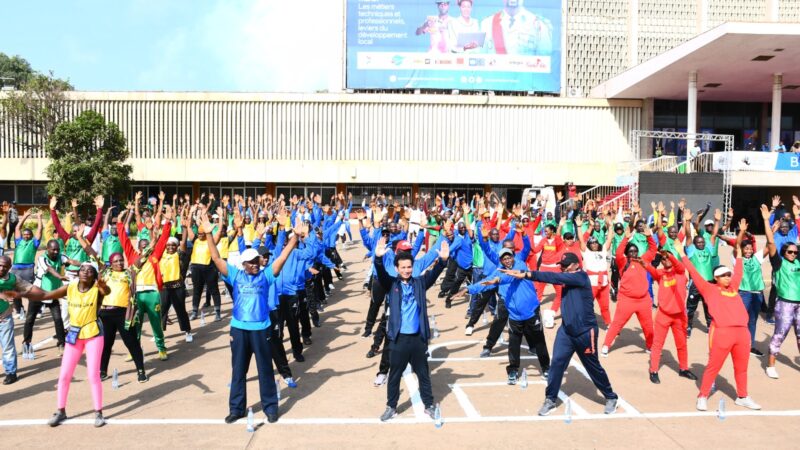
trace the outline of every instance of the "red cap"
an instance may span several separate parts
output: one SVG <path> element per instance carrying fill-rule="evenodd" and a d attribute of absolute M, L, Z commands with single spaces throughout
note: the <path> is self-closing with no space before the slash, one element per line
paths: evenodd
<path fill-rule="evenodd" d="M 406 240 L 402 240 L 397 243 L 396 250 L 399 251 L 411 251 L 412 249 L 412 245 Z"/>

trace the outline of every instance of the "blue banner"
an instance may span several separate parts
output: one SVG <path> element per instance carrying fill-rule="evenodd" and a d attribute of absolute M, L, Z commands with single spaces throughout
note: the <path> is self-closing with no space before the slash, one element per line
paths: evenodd
<path fill-rule="evenodd" d="M 789 171 L 800 171 L 800 153 L 777 153 L 777 160 L 775 168 L 776 170 Z"/>
<path fill-rule="evenodd" d="M 477 0 L 475 6 L 470 0 L 347 0 L 347 87 L 354 89 L 392 89 L 417 88 L 510 91 L 559 92 L 561 87 L 561 26 L 562 0 Z"/>

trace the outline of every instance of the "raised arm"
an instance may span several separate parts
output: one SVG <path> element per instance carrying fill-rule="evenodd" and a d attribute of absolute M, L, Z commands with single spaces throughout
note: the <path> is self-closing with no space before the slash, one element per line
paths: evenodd
<path fill-rule="evenodd" d="M 14 234 L 15 239 L 18 240 L 22 238 L 22 229 L 24 228 L 24 224 L 27 220 L 30 214 L 27 210 L 26 212 L 21 218 L 18 222 L 17 226 L 15 227 Z"/>
<path fill-rule="evenodd" d="M 56 208 L 57 204 L 57 197 L 51 197 L 50 202 L 50 217 L 55 229 L 58 236 L 60 238 L 65 242 L 69 239 L 70 235 L 62 226 L 60 221 L 58 215 Z"/>
<path fill-rule="evenodd" d="M 765 224 L 766 246 L 769 252 L 769 257 L 773 257 L 777 254 L 777 249 L 775 243 L 774 236 L 772 228 L 769 223 L 770 219 L 770 212 L 766 205 L 762 204 L 760 210 Z"/>

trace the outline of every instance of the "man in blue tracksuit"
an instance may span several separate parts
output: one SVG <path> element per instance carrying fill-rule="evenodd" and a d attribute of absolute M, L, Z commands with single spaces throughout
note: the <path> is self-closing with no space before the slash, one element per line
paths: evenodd
<path fill-rule="evenodd" d="M 556 406 L 556 399 L 561 386 L 564 372 L 569 364 L 573 354 L 577 354 L 592 381 L 606 398 L 605 413 L 610 414 L 616 411 L 618 396 L 612 389 L 607 374 L 600 364 L 597 351 L 598 327 L 594 310 L 594 301 L 590 279 L 582 269 L 577 255 L 568 252 L 563 254 L 560 263 L 562 273 L 544 272 L 506 271 L 505 273 L 512 276 L 546 283 L 563 285 L 562 298 L 562 326 L 558 329 L 553 348 L 553 355 L 544 404 L 539 411 L 539 415 L 548 415 Z"/>
<path fill-rule="evenodd" d="M 377 272 L 375 265 L 377 258 L 374 254 L 373 248 L 373 280 L 371 288 L 371 300 L 367 315 L 364 331 L 361 337 L 366 338 L 371 335 L 386 294 L 381 284 L 373 282 L 377 276 Z M 406 231 L 400 229 L 397 223 L 391 222 L 384 227 L 376 227 L 372 234 L 372 241 L 377 243 L 381 237 L 385 237 L 387 244 L 391 245 L 394 242 L 406 239 L 407 235 Z"/>
<path fill-rule="evenodd" d="M 288 327 L 294 360 L 302 363 L 305 359 L 302 354 L 303 344 L 310 345 L 312 341 L 307 337 L 301 341 L 301 335 L 299 327 L 299 322 L 304 312 L 307 320 L 306 273 L 312 265 L 317 252 L 317 240 L 315 232 L 310 232 L 303 240 L 298 243 L 296 251 L 290 253 L 284 269 L 276 280 L 279 297 L 279 305 L 280 333 L 282 338 L 284 325 Z M 281 230 L 278 237 L 275 253 L 279 253 L 283 250 L 280 245 L 286 238 L 281 234 L 286 232 Z M 310 331 L 310 325 L 306 328 Z"/>
<path fill-rule="evenodd" d="M 457 233 L 452 236 L 444 236 L 450 245 L 450 249 L 453 256 L 451 264 L 455 263 L 455 270 L 451 279 L 447 275 L 442 283 L 442 291 L 445 292 L 445 308 L 451 308 L 452 304 L 452 297 L 457 294 L 462 284 L 467 280 L 472 281 L 473 251 L 472 244 L 474 233 L 465 222 L 459 222 Z"/>
<path fill-rule="evenodd" d="M 390 311 L 388 322 L 387 333 L 391 349 L 389 378 L 387 392 L 387 407 L 380 419 L 385 422 L 397 416 L 396 410 L 399 397 L 399 388 L 404 370 L 410 364 L 418 379 L 421 397 L 425 407 L 425 411 L 432 419 L 434 415 L 434 404 L 427 355 L 427 350 L 430 333 L 427 311 L 426 292 L 434 283 L 444 268 L 449 255 L 449 246 L 443 242 L 439 252 L 439 260 L 432 269 L 417 277 L 413 277 L 413 259 L 409 251 L 395 255 L 394 264 L 397 277 L 389 276 L 383 263 L 383 257 L 388 250 L 385 239 L 383 237 L 375 249 L 376 282 L 384 288 Z"/>
<path fill-rule="evenodd" d="M 297 235 L 303 230 L 296 230 L 296 234 L 287 242 L 279 256 L 270 267 L 261 271 L 259 253 L 254 249 L 248 249 L 241 253 L 242 270 L 222 259 L 216 246 L 208 245 L 212 260 L 223 279 L 232 286 L 233 316 L 231 323 L 230 337 L 232 357 L 232 367 L 231 386 L 229 398 L 229 414 L 224 421 L 230 424 L 245 416 L 247 412 L 246 389 L 246 380 L 251 358 L 255 354 L 259 380 L 259 387 L 262 406 L 269 423 L 278 421 L 278 403 L 272 363 L 270 339 L 270 311 L 276 308 L 270 301 L 270 289 L 297 243 Z M 213 227 L 204 214 L 203 226 L 207 233 L 213 231 Z"/>
<path fill-rule="evenodd" d="M 508 384 L 516 384 L 519 374 L 521 341 L 524 336 L 529 344 L 534 343 L 543 378 L 547 378 L 550 365 L 549 354 L 546 345 L 539 309 L 539 301 L 532 283 L 528 280 L 516 278 L 501 272 L 499 269 L 525 271 L 527 267 L 523 258 L 515 258 L 514 251 L 508 248 L 502 248 L 499 253 L 499 265 L 497 269 L 488 275 L 486 281 L 471 285 L 469 289 L 470 294 L 477 294 L 494 286 L 499 286 L 498 293 L 503 300 L 508 314 L 508 323 L 510 332 L 508 353 L 509 361 L 507 368 Z"/>

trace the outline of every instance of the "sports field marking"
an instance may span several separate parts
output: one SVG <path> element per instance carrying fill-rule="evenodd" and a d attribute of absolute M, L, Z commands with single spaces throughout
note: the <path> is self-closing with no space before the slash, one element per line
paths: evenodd
<path fill-rule="evenodd" d="M 477 361 L 508 360 L 508 356 L 490 356 L 485 358 L 475 357 L 450 357 L 440 358 L 434 357 L 434 351 L 451 345 L 470 344 L 482 344 L 484 341 L 474 340 L 460 340 L 458 341 L 449 341 L 436 344 L 429 346 L 429 356 L 428 360 L 432 362 L 452 362 Z M 533 355 L 524 355 L 520 354 L 520 359 L 530 360 L 533 359 L 537 359 L 537 357 Z M 525 345 L 521 345 L 522 348 L 527 350 L 529 347 Z M 499 343 L 496 345 L 507 345 L 506 341 L 501 344 Z"/>
<path fill-rule="evenodd" d="M 425 412 L 425 407 L 422 402 L 419 390 L 418 382 L 415 375 L 414 376 L 410 363 L 403 372 L 403 380 L 409 393 L 412 404 L 412 407 L 416 418 L 419 419 L 426 418 Z"/>

